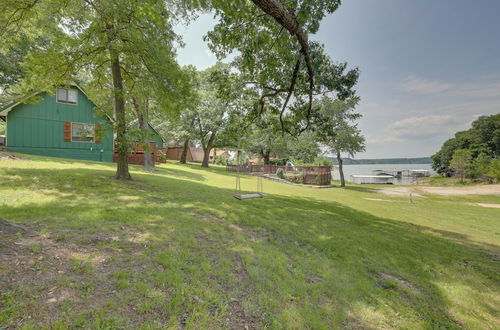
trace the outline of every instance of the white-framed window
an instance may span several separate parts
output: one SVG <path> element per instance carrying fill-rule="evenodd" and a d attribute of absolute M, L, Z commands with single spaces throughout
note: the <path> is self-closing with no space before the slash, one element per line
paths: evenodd
<path fill-rule="evenodd" d="M 58 103 L 77 104 L 77 90 L 75 89 L 61 88 L 57 88 L 56 97 Z"/>
<path fill-rule="evenodd" d="M 84 142 L 93 143 L 95 140 L 95 125 L 91 124 L 79 123 L 71 123 L 71 141 L 74 142 Z"/>

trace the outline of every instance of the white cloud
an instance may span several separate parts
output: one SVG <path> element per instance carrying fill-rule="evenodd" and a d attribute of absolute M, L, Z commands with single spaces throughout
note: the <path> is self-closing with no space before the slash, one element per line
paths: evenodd
<path fill-rule="evenodd" d="M 406 143 L 412 141 L 440 141 L 452 137 L 455 132 L 469 128 L 470 124 L 478 115 L 458 116 L 447 114 L 442 115 L 429 115 L 408 117 L 394 122 L 390 124 L 377 136 L 367 135 L 367 142 L 374 144 L 389 143 Z"/>
<path fill-rule="evenodd" d="M 454 83 L 436 80 L 432 80 L 414 75 L 411 75 L 399 82 L 397 87 L 408 92 L 419 94 L 442 94 L 455 97 L 472 98 L 496 98 L 500 97 L 500 78 L 496 75 L 484 76 L 479 81 L 460 83 Z"/>
<path fill-rule="evenodd" d="M 470 83 L 464 84 L 460 86 L 456 89 L 456 95 L 460 97 L 464 97 L 487 98 L 496 98 L 500 97 L 500 82 L 484 82 Z"/>
<path fill-rule="evenodd" d="M 449 90 L 456 85 L 450 83 L 436 80 L 431 80 L 413 75 L 406 78 L 400 83 L 399 82 L 399 87 L 404 90 L 410 92 L 415 92 L 421 94 L 431 94 L 438 93 Z"/>

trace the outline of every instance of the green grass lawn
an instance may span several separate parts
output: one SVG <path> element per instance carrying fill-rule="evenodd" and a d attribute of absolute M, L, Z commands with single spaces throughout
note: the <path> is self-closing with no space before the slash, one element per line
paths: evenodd
<path fill-rule="evenodd" d="M 316 189 L 264 181 L 265 199 L 234 200 L 235 175 L 220 168 L 203 169 L 196 165 L 160 165 L 155 173 L 144 172 L 140 167 L 132 167 L 133 182 L 122 183 L 112 180 L 115 165 L 28 156 L 26 161 L 0 161 L 0 218 L 20 226 L 0 223 L 0 327 L 51 328 L 191 328 L 309 328 L 320 329 L 343 328 L 500 328 L 500 209 L 475 207 L 466 203 L 500 203 L 500 196 L 470 196 L 450 197 L 426 195 L 412 201 L 380 194 L 372 187 Z M 255 177 L 243 176 L 242 187 L 251 192 L 258 185 Z"/>

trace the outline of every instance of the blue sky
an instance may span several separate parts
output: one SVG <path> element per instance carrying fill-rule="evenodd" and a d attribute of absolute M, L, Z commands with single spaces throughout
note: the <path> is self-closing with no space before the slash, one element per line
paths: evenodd
<path fill-rule="evenodd" d="M 358 111 L 364 115 L 359 126 L 368 140 L 366 153 L 358 154 L 356 158 L 413 157 L 428 156 L 437 151 L 442 143 L 458 130 L 466 129 L 478 115 L 500 113 L 500 0 L 417 0 L 344 0 L 342 6 L 333 14 L 323 20 L 320 31 L 310 38 L 324 43 L 327 53 L 336 61 L 347 61 L 351 67 L 360 67 L 361 73 L 357 88 L 361 101 Z M 177 51 L 181 65 L 192 64 L 202 70 L 215 63 L 216 59 L 202 40 L 202 36 L 213 27 L 215 22 L 210 15 L 204 15 L 187 27 L 177 27 L 177 32 L 183 36 L 186 47 Z"/>

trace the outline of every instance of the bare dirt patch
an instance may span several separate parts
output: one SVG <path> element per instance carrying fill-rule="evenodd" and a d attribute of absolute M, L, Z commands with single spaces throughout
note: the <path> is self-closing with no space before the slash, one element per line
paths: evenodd
<path fill-rule="evenodd" d="M 420 289 L 415 285 L 409 281 L 400 277 L 388 273 L 382 272 L 381 272 L 377 274 L 380 280 L 391 281 L 395 282 L 404 287 L 416 290 Z M 379 284 L 384 288 L 387 289 L 391 288 L 391 287 L 383 283 Z"/>
<path fill-rule="evenodd" d="M 27 232 L 27 229 L 23 226 L 12 223 L 0 218 L 0 233 L 2 233 L 6 235 L 10 235 L 23 234 Z"/>
<path fill-rule="evenodd" d="M 364 198 L 365 200 L 376 201 L 391 202 L 393 201 L 390 200 L 381 199 L 375 198 Z"/>
<path fill-rule="evenodd" d="M 249 299 L 250 292 L 254 290 L 249 280 L 249 275 L 244 263 L 240 255 L 236 254 L 232 257 L 233 267 L 233 271 L 238 280 L 238 287 L 234 288 L 228 287 L 224 289 L 228 291 L 233 291 L 233 295 L 229 300 L 229 305 L 228 316 L 225 321 L 226 327 L 233 329 L 257 329 L 260 322 L 259 316 L 251 315 L 246 312 L 242 302 Z"/>
<path fill-rule="evenodd" d="M 417 192 L 416 192 L 415 188 L 409 187 L 392 187 L 390 188 L 382 188 L 376 189 L 380 192 L 386 195 L 392 196 L 395 197 L 410 197 L 410 193 L 412 197 L 423 197 L 422 195 Z"/>
<path fill-rule="evenodd" d="M 381 188 L 377 190 L 380 192 L 388 195 L 395 196 L 407 196 L 411 193 L 416 197 L 422 196 L 418 193 L 424 193 L 441 195 L 448 196 L 475 195 L 500 195 L 500 185 L 496 184 L 494 185 L 482 185 L 462 187 L 425 187 L 421 186 L 417 187 L 401 187 Z"/>
<path fill-rule="evenodd" d="M 483 203 L 465 203 L 468 205 L 484 207 L 489 208 L 500 208 L 500 204 Z"/>
<path fill-rule="evenodd" d="M 13 160 L 26 160 L 26 159 L 22 157 L 16 156 L 12 154 L 0 152 L 0 161 Z"/>
<path fill-rule="evenodd" d="M 19 327 L 29 320 L 41 325 L 48 325 L 65 315 L 64 309 L 70 306 L 73 313 L 87 313 L 100 306 L 105 306 L 108 300 L 117 294 L 115 283 L 110 274 L 116 271 L 126 270 L 132 272 L 142 272 L 145 264 L 126 257 L 131 253 L 126 254 L 110 246 L 101 247 L 103 242 L 113 243 L 117 240 L 101 233 L 94 237 L 85 232 L 65 230 L 57 232 L 45 230 L 41 231 L 38 227 L 30 224 L 14 224 L 0 218 L 0 292 L 8 292 L 24 297 L 30 297 L 29 305 L 34 307 L 23 310 L 23 314 L 15 317 L 15 323 L 8 326 Z M 120 245 L 126 247 L 135 254 L 143 251 L 142 245 L 134 244 L 120 236 Z M 130 314 L 130 321 L 142 323 L 142 315 Z M 88 303 L 89 298 L 93 303 Z"/>

